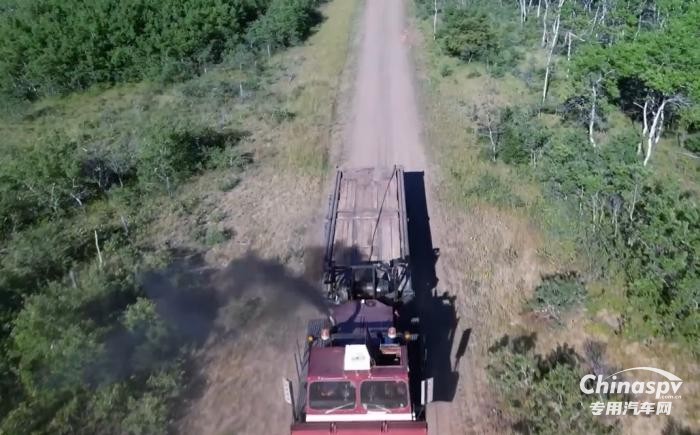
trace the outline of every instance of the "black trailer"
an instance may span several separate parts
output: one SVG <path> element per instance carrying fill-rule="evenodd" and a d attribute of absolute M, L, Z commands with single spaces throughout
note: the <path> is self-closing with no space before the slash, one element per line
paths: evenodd
<path fill-rule="evenodd" d="M 396 166 L 390 169 L 382 168 L 370 168 L 346 170 L 338 170 L 326 220 L 324 267 L 324 284 L 329 300 L 335 303 L 353 299 L 379 299 L 391 304 L 409 301 L 413 296 L 410 271 L 405 189 L 403 168 Z"/>

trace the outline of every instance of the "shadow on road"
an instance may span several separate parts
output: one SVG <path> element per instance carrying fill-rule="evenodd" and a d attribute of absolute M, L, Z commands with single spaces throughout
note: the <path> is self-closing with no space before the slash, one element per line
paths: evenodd
<path fill-rule="evenodd" d="M 455 302 L 456 297 L 445 292 L 439 293 L 436 288 L 438 281 L 435 270 L 435 266 L 440 252 L 433 247 L 427 204 L 423 172 L 405 172 L 404 177 L 407 202 L 408 234 L 413 287 L 416 295 L 416 306 L 411 308 L 421 317 L 421 326 L 427 352 L 427 358 L 424 377 L 434 377 L 433 400 L 438 401 L 453 401 L 460 374 L 452 366 L 451 355 L 452 346 L 459 320 L 456 315 Z M 470 331 L 466 329 L 461 338 L 458 353 L 458 359 L 466 352 Z"/>
<path fill-rule="evenodd" d="M 155 303 L 158 314 L 169 331 L 171 358 L 184 357 L 187 385 L 179 405 L 179 411 L 184 414 L 189 403 L 201 397 L 208 387 L 204 369 L 211 358 L 204 356 L 214 349 L 231 347 L 240 340 L 285 348 L 287 336 L 279 329 L 293 323 L 301 307 L 312 308 L 319 313 L 326 313 L 328 309 L 324 295 L 319 290 L 316 282 L 293 272 L 278 260 L 262 258 L 253 253 L 234 260 L 222 268 L 208 265 L 200 252 L 174 251 L 170 264 L 163 268 L 144 273 L 140 280 L 145 296 Z M 123 372 L 127 375 L 131 373 L 133 346 L 127 342 L 132 340 L 129 334 L 121 334 L 121 340 L 114 341 L 115 361 L 119 360 Z M 309 249 L 309 257 L 319 257 L 317 249 Z M 183 355 L 178 352 L 184 347 L 189 350 Z M 291 354 L 284 353 L 281 358 L 291 358 Z M 265 388 L 274 388 L 266 384 Z"/>

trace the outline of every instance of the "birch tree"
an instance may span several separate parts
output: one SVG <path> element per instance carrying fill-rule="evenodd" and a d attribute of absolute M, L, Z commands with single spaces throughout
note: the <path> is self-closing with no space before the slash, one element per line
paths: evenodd
<path fill-rule="evenodd" d="M 683 109 L 700 101 L 700 77 L 697 73 L 700 69 L 700 46 L 690 35 L 697 33 L 697 24 L 700 20 L 700 7 L 696 6 L 688 9 L 673 10 L 676 15 L 670 20 L 658 16 L 658 21 L 666 23 L 659 30 L 643 31 L 636 35 L 630 33 L 626 40 L 605 47 L 590 44 L 583 48 L 572 66 L 580 78 L 604 74 L 605 78 L 595 87 L 590 87 L 590 93 L 598 99 L 602 90 L 616 101 L 633 119 L 638 120 L 641 140 L 637 142 L 637 153 L 645 165 L 649 164 L 665 129 L 672 125 L 689 125 L 700 121 L 700 116 L 697 111 Z M 605 2 L 600 5 L 608 16 L 612 14 Z M 678 7 L 689 7 L 682 3 L 672 3 Z M 591 116 L 596 111 L 592 101 Z M 589 137 L 592 129 L 589 124 Z"/>
<path fill-rule="evenodd" d="M 523 25 L 527 19 L 528 7 L 527 1 L 525 0 L 518 0 L 520 12 L 520 21 L 521 25 Z"/>
<path fill-rule="evenodd" d="M 475 132 L 488 140 L 489 151 L 492 161 L 496 161 L 498 156 L 501 131 L 500 124 L 500 110 L 496 104 L 493 97 L 495 90 L 488 86 L 486 93 L 478 98 L 480 103 L 474 105 L 472 117 L 477 127 Z"/>
<path fill-rule="evenodd" d="M 433 24 L 433 39 L 435 40 L 437 36 L 437 25 L 438 13 L 438 9 L 437 0 L 434 0 L 434 5 Z"/>
<path fill-rule="evenodd" d="M 547 44 L 547 20 L 549 8 L 549 0 L 543 0 L 544 4 L 544 12 L 542 16 L 542 24 L 543 30 L 541 40 L 541 48 L 545 48 Z M 539 6 L 538 8 L 538 17 L 539 15 Z"/>
<path fill-rule="evenodd" d="M 555 47 L 557 43 L 559 36 L 562 8 L 566 0 L 558 0 L 556 15 L 552 28 L 547 59 L 542 95 L 542 104 L 544 104 L 547 94 L 552 59 Z M 545 35 L 546 33 L 546 21 L 545 23 Z M 545 13 L 545 22 L 546 20 L 546 11 Z M 543 42 L 544 40 L 544 34 L 543 36 Z"/>
<path fill-rule="evenodd" d="M 664 128 L 665 114 L 668 108 L 681 106 L 687 104 L 686 99 L 679 95 L 669 97 L 664 97 L 657 103 L 652 111 L 644 110 L 644 123 L 643 138 L 646 134 L 646 148 L 643 163 L 645 167 L 648 164 L 654 148 L 658 143 Z M 651 116 L 651 125 L 645 117 Z M 645 107 L 649 101 L 648 99 L 645 103 Z"/>
<path fill-rule="evenodd" d="M 589 116 L 588 133 L 589 141 L 594 149 L 597 145 L 594 136 L 594 128 L 597 117 L 596 107 L 600 83 L 602 80 L 602 76 L 599 76 L 596 80 L 591 83 L 591 108 Z"/>

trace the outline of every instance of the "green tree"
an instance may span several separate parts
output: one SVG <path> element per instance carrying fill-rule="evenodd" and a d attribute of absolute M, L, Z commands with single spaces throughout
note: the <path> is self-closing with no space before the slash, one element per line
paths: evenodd
<path fill-rule="evenodd" d="M 690 344 L 694 352 L 699 352 L 700 330 L 700 314 L 697 309 L 697 302 L 700 298 L 700 259 L 697 255 L 700 250 L 700 215 L 696 198 L 674 186 L 665 186 L 658 182 L 652 182 L 645 185 L 641 193 L 643 199 L 635 209 L 632 221 L 624 227 L 623 232 L 628 247 L 624 252 L 627 265 L 627 272 L 630 282 L 629 294 L 633 304 L 627 315 L 649 335 L 661 334 Z M 633 326 L 632 331 L 641 331 Z"/>
<path fill-rule="evenodd" d="M 252 24 L 248 32 L 247 39 L 251 44 L 263 49 L 277 49 L 297 44 L 309 35 L 313 26 L 321 20 L 316 8 L 319 0 L 272 0 L 266 13 Z"/>
<path fill-rule="evenodd" d="M 537 118 L 535 113 L 525 110 L 513 108 L 505 108 L 500 115 L 500 120 L 499 151 L 497 157 L 509 164 L 518 164 L 535 163 L 543 149 L 549 140 L 549 136 L 544 127 Z"/>
<path fill-rule="evenodd" d="M 530 343 L 531 337 L 520 337 L 512 339 L 506 337 L 490 349 L 490 362 L 488 370 L 490 380 L 503 399 L 506 411 L 516 420 L 515 429 L 527 433 L 548 434 L 573 433 L 617 433 L 617 426 L 608 426 L 598 418 L 592 415 L 589 408 L 592 398 L 583 394 L 579 388 L 579 382 L 583 373 L 578 362 L 580 358 L 569 346 L 559 346 L 548 355 L 536 355 L 533 350 L 534 342 Z"/>
<path fill-rule="evenodd" d="M 445 51 L 449 54 L 468 62 L 474 60 L 489 60 L 500 49 L 497 36 L 491 25 L 487 15 L 480 12 L 475 12 L 471 9 L 460 9 L 454 8 L 446 11 L 443 18 L 444 23 L 437 35 L 438 40 Z"/>
<path fill-rule="evenodd" d="M 699 123 L 697 110 L 687 110 L 687 106 L 700 102 L 700 79 L 696 73 L 700 66 L 700 48 L 692 36 L 697 34 L 697 24 L 700 19 L 700 4 L 695 3 L 664 1 L 665 8 L 673 12 L 659 30 L 638 32 L 633 39 L 626 39 L 607 47 L 592 43 L 579 52 L 574 64 L 575 75 L 581 80 L 596 74 L 604 78 L 604 88 L 608 95 L 635 119 L 639 119 L 646 126 L 643 131 L 645 138 L 645 165 L 650 159 L 653 148 L 658 142 L 665 124 L 675 114 L 681 117 L 681 124 L 691 125 Z"/>
<path fill-rule="evenodd" d="M 173 79 L 197 73 L 205 63 L 221 62 L 223 51 L 241 41 L 249 24 L 266 11 L 269 2 L 265 0 L 127 0 L 116 2 L 109 0 L 98 0 L 87 2 L 76 0 L 29 0 L 17 4 L 0 14 L 0 37 L 4 42 L 0 48 L 0 82 L 4 91 L 16 96 L 28 98 L 85 88 L 96 83 L 110 83 L 159 78 Z"/>
<path fill-rule="evenodd" d="M 172 354 L 172 342 L 169 329 L 165 323 L 157 314 L 155 304 L 150 300 L 140 297 L 136 302 L 129 306 L 124 313 L 122 322 L 129 333 L 134 348 L 131 360 L 131 366 L 134 373 L 148 373 L 161 363 L 165 356 Z"/>

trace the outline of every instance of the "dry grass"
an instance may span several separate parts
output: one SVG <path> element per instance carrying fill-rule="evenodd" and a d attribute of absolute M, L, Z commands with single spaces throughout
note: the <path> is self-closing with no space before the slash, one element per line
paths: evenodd
<path fill-rule="evenodd" d="M 298 115 L 293 122 L 287 124 L 278 133 L 279 140 L 283 145 L 281 163 L 291 170 L 316 177 L 323 177 L 326 172 L 330 147 L 330 134 L 334 120 L 335 104 L 339 90 L 341 77 L 350 47 L 351 28 L 353 21 L 346 18 L 354 15 L 359 1 L 335 2 L 329 3 L 325 12 L 328 19 L 317 33 L 302 47 L 292 49 L 278 60 L 282 64 L 299 64 L 299 69 L 293 73 L 294 79 L 288 83 L 280 82 L 288 98 L 286 105 L 291 112 Z"/>
<path fill-rule="evenodd" d="M 280 81 L 276 86 L 286 104 L 285 108 L 294 114 L 294 118 L 267 131 L 263 139 L 255 139 L 257 146 L 273 149 L 274 157 L 263 163 L 235 189 L 222 195 L 216 210 L 225 214 L 224 224 L 231 224 L 237 236 L 225 246 L 216 249 L 210 254 L 220 262 L 251 248 L 266 257 L 274 256 L 284 260 L 294 257 L 301 257 L 307 239 L 305 235 L 320 216 L 315 216 L 321 202 L 322 183 L 326 174 L 330 145 L 330 134 L 335 106 L 340 84 L 339 79 L 344 68 L 350 43 L 349 39 L 359 1 L 335 1 L 328 4 L 324 12 L 326 21 L 304 46 L 295 48 L 275 59 L 274 63 L 281 68 L 286 65 L 286 76 L 294 78 L 290 81 Z"/>

